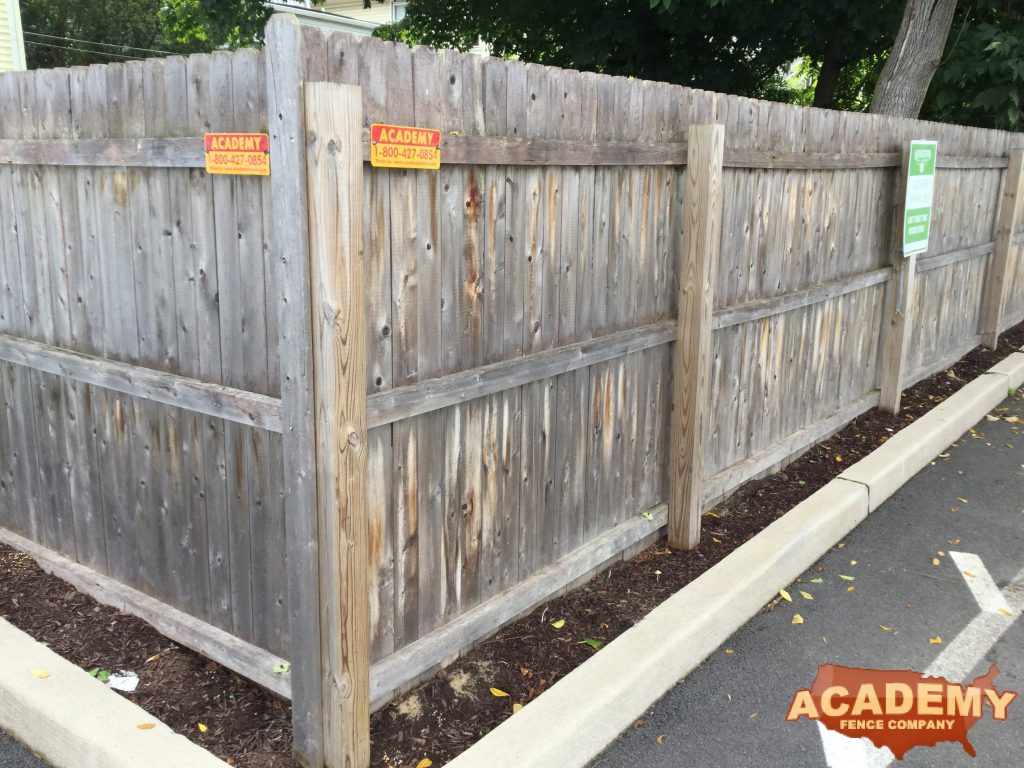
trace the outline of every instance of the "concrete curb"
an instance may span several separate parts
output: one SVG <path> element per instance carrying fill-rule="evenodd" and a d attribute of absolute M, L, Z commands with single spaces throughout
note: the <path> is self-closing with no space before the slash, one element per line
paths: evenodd
<path fill-rule="evenodd" d="M 1011 355 L 940 404 L 918 421 L 899 432 L 883 445 L 842 473 L 840 477 L 866 486 L 869 490 L 870 511 L 874 511 L 904 484 L 1006 397 L 1009 390 L 1019 387 L 1024 380 L 1024 353 L 1017 352 Z"/>
<path fill-rule="evenodd" d="M 173 731 L 131 702 L 99 683 L 85 672 L 0 618 L 0 648 L 4 657 L 0 669 L 0 727 L 58 768 L 182 768 L 225 768 L 227 764 Z M 142 730 L 137 727 L 141 723 L 155 723 L 152 729 Z M 42 679 L 33 673 L 39 669 L 48 674 Z"/>
<path fill-rule="evenodd" d="M 648 616 L 448 764 L 453 768 L 486 768 L 514 764 L 519 768 L 584 767 L 653 703 L 706 658 L 771 599 L 937 455 L 1024 382 L 1024 354 L 1014 353 L 849 469 L 652 611 Z"/>

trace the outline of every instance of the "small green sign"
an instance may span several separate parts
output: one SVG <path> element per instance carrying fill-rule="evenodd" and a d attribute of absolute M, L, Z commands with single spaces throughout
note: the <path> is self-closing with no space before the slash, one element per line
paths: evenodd
<path fill-rule="evenodd" d="M 927 251 L 931 224 L 934 187 L 934 178 L 937 154 L 937 142 L 933 141 L 915 140 L 911 141 L 904 207 L 903 236 L 903 256 L 908 256 Z"/>

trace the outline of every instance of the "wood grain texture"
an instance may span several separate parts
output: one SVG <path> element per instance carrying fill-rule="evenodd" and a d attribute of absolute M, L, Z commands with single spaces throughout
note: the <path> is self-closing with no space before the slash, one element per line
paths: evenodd
<path fill-rule="evenodd" d="M 487 630 L 484 618 L 460 641 L 462 617 L 487 616 L 513 590 L 670 497 L 672 343 L 678 335 L 679 257 L 690 231 L 685 204 L 690 124 L 724 123 L 720 267 L 712 275 L 706 436 L 702 456 L 705 507 L 751 477 L 772 470 L 878 397 L 898 166 L 904 141 L 926 135 L 940 141 L 932 251 L 920 260 L 907 298 L 917 318 L 906 328 L 903 387 L 978 343 L 1006 157 L 1016 145 L 1006 133 L 789 106 L 660 84 L 323 33 L 274 17 L 266 49 L 0 76 L 0 182 L 0 334 L 37 345 L 0 359 L 0 524 L 293 663 L 295 743 L 299 757 L 313 763 L 323 757 L 319 550 L 306 168 L 301 81 L 326 81 L 361 86 L 363 112 L 358 141 L 363 259 L 370 659 L 386 665 L 431 637 L 435 654 Z M 445 134 L 439 173 L 369 167 L 367 126 L 374 121 L 438 127 Z M 267 179 L 211 178 L 201 169 L 201 134 L 219 129 L 270 132 L 273 174 Z M 1009 235 L 1000 329 L 1024 315 L 1024 252 L 1018 235 Z"/>
<path fill-rule="evenodd" d="M 917 254 L 905 256 L 902 251 L 902 224 L 904 216 L 906 180 L 908 170 L 910 151 L 908 142 L 904 148 L 902 169 L 900 173 L 893 228 L 893 242 L 891 248 L 893 255 L 893 271 L 886 290 L 883 326 L 883 344 L 880 386 L 880 408 L 887 413 L 898 414 L 902 395 L 906 359 L 911 327 L 913 323 L 915 280 Z"/>
<path fill-rule="evenodd" d="M 309 221 L 310 284 L 312 305 L 313 385 L 316 443 L 316 476 L 320 563 L 320 613 L 324 762 L 327 766 L 369 766 L 369 657 L 370 649 L 366 391 L 366 320 L 362 301 L 365 275 L 362 222 L 363 180 L 359 138 L 362 121 L 362 93 L 358 87 L 324 83 L 306 83 L 304 90 Z"/>
<path fill-rule="evenodd" d="M 1009 165 L 1005 174 L 996 222 L 995 244 L 986 279 L 982 301 L 980 329 L 983 344 L 990 349 L 996 348 L 1003 321 L 1003 314 L 1009 287 L 1007 279 L 1010 271 L 1011 247 L 1019 220 L 1024 193 L 1021 188 L 1024 177 L 1024 150 L 1015 149 L 1010 152 Z"/>
<path fill-rule="evenodd" d="M 276 303 L 281 380 L 285 514 L 288 574 L 287 595 L 293 702 L 292 713 L 294 752 L 299 759 L 318 767 L 324 762 L 324 733 L 321 666 L 320 573 L 313 391 L 312 314 L 308 229 L 304 110 L 301 90 L 303 42 L 298 24 L 286 14 L 277 14 L 268 24 L 266 44 L 266 79 L 270 142 L 275 171 L 271 176 L 270 201 L 273 211 L 270 234 L 272 254 L 278 266 Z"/>
<path fill-rule="evenodd" d="M 408 418 L 553 377 L 559 374 L 584 368 L 669 342 L 675 338 L 676 327 L 674 321 L 663 321 L 503 361 L 369 396 L 368 418 L 371 428 Z"/>
<path fill-rule="evenodd" d="M 211 384 L 135 365 L 130 365 L 11 336 L 0 334 L 0 359 L 37 371 L 45 372 L 152 401 L 276 432 L 281 432 L 280 400 L 219 385 Z"/>
<path fill-rule="evenodd" d="M 685 143 L 650 141 L 598 141 L 567 138 L 519 138 L 500 136 L 445 135 L 441 140 L 442 162 L 450 165 L 597 166 L 680 166 L 686 163 L 687 147 Z M 72 140 L 66 139 L 0 140 L 0 165 L 50 165 L 96 167 L 134 167 L 205 168 L 204 136 L 162 138 L 156 137 Z M 791 169 L 853 169 L 897 167 L 900 153 L 862 153 L 788 152 L 729 149 L 725 153 L 724 167 Z M 1006 156 L 942 156 L 937 167 L 956 169 L 1007 168 Z M 369 162 L 369 130 L 363 134 L 363 161 Z"/>
<path fill-rule="evenodd" d="M 95 167 L 138 167 L 205 168 L 204 137 L 149 138 L 92 138 L 60 139 L 55 138 L 24 141 L 0 138 L 0 165 L 49 165 Z"/>
<path fill-rule="evenodd" d="M 709 415 L 708 404 L 713 296 L 713 276 L 717 269 L 720 249 L 723 196 L 722 183 L 722 159 L 726 129 L 720 125 L 695 125 L 690 127 L 686 193 L 684 207 L 686 226 L 679 268 L 679 303 L 672 397 L 671 457 L 668 514 L 669 546 L 690 550 L 699 543 L 704 471 L 704 444 Z"/>

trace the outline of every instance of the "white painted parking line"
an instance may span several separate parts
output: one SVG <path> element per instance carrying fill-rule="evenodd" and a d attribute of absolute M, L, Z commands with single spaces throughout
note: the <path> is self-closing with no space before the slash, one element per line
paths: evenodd
<path fill-rule="evenodd" d="M 1024 580 L 1023 568 L 1000 594 L 1003 604 L 996 612 L 984 611 L 974 618 L 939 655 L 926 670 L 927 674 L 935 676 L 941 675 L 952 681 L 962 681 L 1019 617 L 1024 607 L 1024 590 L 1020 585 Z M 1004 609 L 1009 615 L 997 612 Z"/>
<path fill-rule="evenodd" d="M 982 610 L 943 650 L 924 671 L 925 676 L 941 676 L 952 682 L 962 682 L 1024 611 L 1024 568 L 1019 572 L 1005 589 L 999 591 L 979 556 L 973 554 L 951 552 L 950 554 Z M 896 759 L 889 748 L 878 749 L 868 738 L 852 738 L 825 728 L 819 720 L 817 724 L 827 765 L 831 768 L 886 768 Z"/>
<path fill-rule="evenodd" d="M 950 552 L 950 556 L 960 571 L 967 585 L 981 610 L 992 613 L 997 613 L 1010 610 L 1005 598 L 996 585 L 980 557 L 972 553 Z"/>
<path fill-rule="evenodd" d="M 852 738 L 826 728 L 821 722 L 816 721 L 828 768 L 886 768 L 895 756 L 889 748 L 878 749 L 868 738 Z"/>

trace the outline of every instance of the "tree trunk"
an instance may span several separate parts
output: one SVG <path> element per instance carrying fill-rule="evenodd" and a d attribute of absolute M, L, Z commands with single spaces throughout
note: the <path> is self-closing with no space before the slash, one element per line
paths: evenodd
<path fill-rule="evenodd" d="M 883 69 L 873 95 L 870 107 L 870 112 L 910 118 L 918 116 L 932 78 L 941 59 L 958 0 L 907 0 L 904 16 L 893 47 Z"/>
<path fill-rule="evenodd" d="M 813 101 L 814 107 L 831 109 L 835 108 L 835 96 L 841 70 L 845 62 L 841 57 L 837 45 L 829 44 L 817 80 Z"/>

